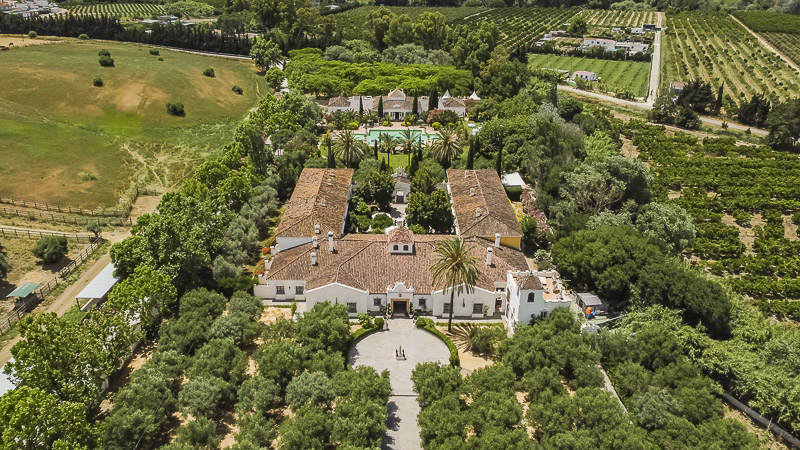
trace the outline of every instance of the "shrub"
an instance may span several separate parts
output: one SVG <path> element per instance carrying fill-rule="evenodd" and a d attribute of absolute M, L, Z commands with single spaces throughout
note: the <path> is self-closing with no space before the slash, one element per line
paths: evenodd
<path fill-rule="evenodd" d="M 215 75 L 214 69 L 209 67 L 209 68 L 204 69 L 203 74 L 204 75 L 208 77 L 214 77 Z"/>
<path fill-rule="evenodd" d="M 149 49 L 149 53 L 154 56 L 158 56 L 160 53 L 161 52 L 157 49 Z"/>
<path fill-rule="evenodd" d="M 163 57 L 160 57 L 159 56 L 158 61 L 164 61 Z"/>
<path fill-rule="evenodd" d="M 175 103 L 171 102 L 166 104 L 166 106 L 168 114 L 175 116 L 184 116 L 185 114 L 184 107 L 182 103 L 175 102 Z"/>
<path fill-rule="evenodd" d="M 383 329 L 384 323 L 385 322 L 383 317 L 377 317 L 376 319 L 375 317 L 374 324 L 375 328 L 379 329 Z"/>
<path fill-rule="evenodd" d="M 112 54 L 106 49 L 101 49 L 98 53 L 99 58 L 100 57 L 105 56 L 109 56 Z"/>
<path fill-rule="evenodd" d="M 62 236 L 50 236 L 39 239 L 39 240 L 33 250 L 33 254 L 37 257 L 48 263 L 53 263 L 59 260 L 65 256 L 67 252 L 67 239 Z"/>
<path fill-rule="evenodd" d="M 107 55 L 104 55 L 99 58 L 99 64 L 103 67 L 113 67 L 114 65 L 114 59 Z"/>
<path fill-rule="evenodd" d="M 370 329 L 374 326 L 372 317 L 371 317 L 369 313 L 361 313 L 357 315 L 359 323 L 363 329 Z"/>
<path fill-rule="evenodd" d="M 286 401 L 293 411 L 297 411 L 301 407 L 308 405 L 317 406 L 322 406 L 330 404 L 335 397 L 334 387 L 331 381 L 324 372 L 306 372 L 294 378 L 288 385 L 286 391 Z"/>
<path fill-rule="evenodd" d="M 348 128 L 352 130 L 357 130 L 359 126 L 358 122 L 353 121 L 348 124 Z"/>
<path fill-rule="evenodd" d="M 432 319 L 424 318 L 418 318 L 416 324 L 417 328 L 421 328 L 432 333 L 441 339 L 447 346 L 450 352 L 449 362 L 451 366 L 456 367 L 460 365 L 460 360 L 457 348 L 450 338 L 436 328 Z"/>
<path fill-rule="evenodd" d="M 496 346 L 505 335 L 504 330 L 499 327 L 493 326 L 482 326 L 480 327 L 475 327 L 470 330 L 468 339 L 472 350 L 478 353 L 490 355 L 494 353 Z"/>
<path fill-rule="evenodd" d="M 234 85 L 232 88 L 232 91 L 239 95 L 242 95 L 243 93 L 243 89 L 242 87 L 238 85 Z"/>
<path fill-rule="evenodd" d="M 791 218 L 792 222 L 797 225 L 800 225 L 800 211 L 798 211 L 794 213 Z"/>
<path fill-rule="evenodd" d="M 38 35 L 35 31 L 31 30 L 28 34 L 28 38 L 33 39 L 37 38 L 38 36 Z"/>
<path fill-rule="evenodd" d="M 101 77 L 95 77 L 92 82 L 93 86 L 97 87 L 101 87 L 104 85 L 103 81 Z"/>
<path fill-rule="evenodd" d="M 82 40 L 89 40 L 89 36 L 87 34 L 83 33 L 77 37 L 77 39 Z"/>

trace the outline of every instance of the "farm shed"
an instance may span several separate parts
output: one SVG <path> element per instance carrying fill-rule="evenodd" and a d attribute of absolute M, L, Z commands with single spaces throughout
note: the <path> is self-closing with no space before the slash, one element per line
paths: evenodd
<path fill-rule="evenodd" d="M 597 80 L 597 76 L 595 72 L 585 71 L 577 71 L 572 74 L 572 79 L 580 78 L 586 81 L 595 81 Z"/>
<path fill-rule="evenodd" d="M 92 279 L 82 291 L 76 296 L 76 300 L 81 307 L 81 311 L 87 311 L 93 306 L 105 300 L 108 294 L 120 278 L 114 275 L 115 267 L 112 263 L 108 263 L 96 277 Z"/>
<path fill-rule="evenodd" d="M 34 290 L 38 287 L 38 283 L 23 283 L 15 289 L 15 290 L 8 294 L 6 298 L 18 298 L 19 300 L 23 300 L 32 294 Z"/>
<path fill-rule="evenodd" d="M 606 314 L 608 311 L 608 303 L 604 300 L 600 298 L 596 295 L 589 293 L 577 293 L 577 301 L 582 311 L 586 311 L 586 307 L 587 308 L 591 306 L 596 314 Z"/>

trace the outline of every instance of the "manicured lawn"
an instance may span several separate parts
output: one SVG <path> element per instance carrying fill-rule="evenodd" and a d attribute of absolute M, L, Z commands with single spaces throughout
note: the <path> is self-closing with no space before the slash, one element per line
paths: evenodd
<path fill-rule="evenodd" d="M 258 101 L 259 94 L 265 94 L 265 85 L 249 61 L 226 59 L 161 50 L 159 56 L 150 55 L 148 47 L 133 44 L 72 41 L 14 49 L 0 54 L 0 75 L 5 81 L 0 92 L 0 192 L 4 196 L 89 207 L 114 205 L 122 193 L 135 182 L 161 187 L 172 187 L 202 159 L 219 150 L 230 138 L 234 127 Z M 166 111 L 166 102 L 182 102 L 187 114 L 183 117 L 169 116 Z M 115 67 L 105 68 L 98 64 L 99 49 L 108 49 L 115 61 Z M 205 77 L 202 72 L 208 66 L 215 70 L 215 78 Z M 236 83 L 244 88 L 244 95 L 238 95 L 230 90 Z M 91 81 L 100 76 L 104 85 L 96 88 Z"/>
<path fill-rule="evenodd" d="M 619 61 L 543 54 L 529 54 L 529 65 L 531 69 L 547 68 L 561 70 L 568 70 L 572 72 L 582 70 L 594 72 L 600 77 L 607 88 L 613 91 L 613 88 L 627 88 L 637 97 L 644 97 L 647 93 L 649 78 L 650 64 L 646 62 Z"/>

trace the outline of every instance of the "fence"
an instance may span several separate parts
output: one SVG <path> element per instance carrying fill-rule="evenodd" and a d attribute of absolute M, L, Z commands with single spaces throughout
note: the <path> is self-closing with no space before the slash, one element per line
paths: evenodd
<path fill-rule="evenodd" d="M 78 241 L 91 242 L 96 239 L 93 235 L 73 233 L 66 233 L 57 231 L 41 230 L 31 230 L 0 226 L 0 236 L 7 237 L 18 237 L 35 239 L 50 236 L 61 236 L 70 239 L 74 239 Z"/>
<path fill-rule="evenodd" d="M 9 198 L 0 198 L 0 203 L 23 207 L 48 211 L 54 211 L 64 213 L 70 213 L 82 215 L 106 217 L 122 217 L 126 215 L 125 209 L 88 209 L 72 206 L 56 205 L 48 203 L 31 201 Z"/>
<path fill-rule="evenodd" d="M 764 417 L 754 410 L 725 391 L 719 395 L 733 407 L 742 411 L 748 416 L 760 425 L 766 428 L 786 441 L 797 448 L 800 448 L 800 439 L 798 439 L 781 427 L 777 425 L 770 420 Z"/>
<path fill-rule="evenodd" d="M 101 225 L 122 226 L 132 225 L 131 218 L 113 217 L 83 218 L 76 216 L 70 216 L 34 210 L 22 210 L 6 207 L 0 207 L 0 213 L 8 215 L 14 215 L 36 220 L 46 220 L 71 224 L 82 225 L 86 225 L 91 222 L 95 222 Z"/>
<path fill-rule="evenodd" d="M 9 316 L 0 323 L 0 335 L 4 334 L 13 327 L 15 323 L 29 313 L 44 299 L 46 295 L 53 291 L 55 287 L 64 282 L 64 278 L 90 256 L 96 250 L 103 245 L 104 240 L 100 238 L 96 238 L 87 246 L 82 251 L 76 258 L 58 272 L 52 279 L 40 286 L 29 296 L 25 299 L 23 299 L 21 304 L 12 311 Z"/>

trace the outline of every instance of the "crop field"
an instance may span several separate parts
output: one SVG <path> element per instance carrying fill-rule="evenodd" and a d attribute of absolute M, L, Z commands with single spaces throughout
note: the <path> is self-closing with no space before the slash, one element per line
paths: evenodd
<path fill-rule="evenodd" d="M 493 9 L 487 12 L 455 21 L 456 24 L 478 24 L 488 21 L 496 24 L 501 34 L 501 43 L 512 50 L 522 47 L 530 47 L 546 32 L 556 29 L 560 29 L 562 24 L 570 21 L 580 10 L 576 8 L 561 9 L 553 8 L 508 7 Z"/>
<path fill-rule="evenodd" d="M 362 39 L 362 35 L 363 25 L 366 20 L 367 15 L 372 11 L 381 8 L 376 6 L 365 6 L 348 10 L 335 14 L 338 29 L 342 30 L 342 34 L 345 39 Z M 459 19 L 489 10 L 484 7 L 413 7 L 383 6 L 396 14 L 407 14 L 412 20 L 424 12 L 438 12 L 444 15 L 447 22 L 451 23 Z"/>
<path fill-rule="evenodd" d="M 794 154 L 776 151 L 766 146 L 736 145 L 734 139 L 706 139 L 701 142 L 697 137 L 683 134 L 668 136 L 663 128 L 639 124 L 624 132 L 640 150 L 639 157 L 648 163 L 655 176 L 654 190 L 661 200 L 676 203 L 685 209 L 694 217 L 697 234 L 690 252 L 693 262 L 717 275 L 724 276 L 735 291 L 757 299 L 800 299 L 800 260 L 796 256 L 800 246 L 797 236 L 797 225 L 791 223 L 791 214 L 800 211 L 800 160 Z"/>
<path fill-rule="evenodd" d="M 737 11 L 733 14 L 737 18 L 749 28 L 760 35 L 775 48 L 796 64 L 800 66 L 800 16 L 787 14 L 779 14 L 767 12 L 754 12 Z"/>
<path fill-rule="evenodd" d="M 757 39 L 725 13 L 692 13 L 667 14 L 667 25 L 662 42 L 664 49 L 664 66 L 662 87 L 672 81 L 686 81 L 697 79 L 709 82 L 716 89 L 724 82 L 724 91 L 739 104 L 755 94 L 764 94 L 771 98 L 781 100 L 796 97 L 800 84 L 800 75 L 778 56 L 760 44 Z"/>
<path fill-rule="evenodd" d="M 652 24 L 656 24 L 657 20 L 657 12 L 653 11 L 624 11 L 602 10 L 586 10 L 583 14 L 588 24 L 591 25 L 605 27 L 640 27 L 647 23 Z"/>
<path fill-rule="evenodd" d="M 585 70 L 597 73 L 606 89 L 615 92 L 615 88 L 624 88 L 629 90 L 637 97 L 643 97 L 647 95 L 649 80 L 650 63 L 644 62 L 618 61 L 588 58 L 573 57 L 545 54 L 528 54 L 529 68 L 534 69 L 546 68 L 560 70 L 568 70 L 572 72 L 580 70 Z"/>
<path fill-rule="evenodd" d="M 69 13 L 76 15 L 106 15 L 120 17 L 138 17 L 147 18 L 154 15 L 164 15 L 165 11 L 162 5 L 143 3 L 114 3 L 112 4 L 103 4 L 81 5 L 69 8 Z"/>
<path fill-rule="evenodd" d="M 0 53 L 0 78 L 25 81 L 6 83 L 0 93 L 0 192 L 2 196 L 84 207 L 115 206 L 122 193 L 135 182 L 166 188 L 172 187 L 192 171 L 198 161 L 220 150 L 230 139 L 236 125 L 258 101 L 266 86 L 250 62 L 160 50 L 161 62 L 142 45 L 73 41 L 21 48 Z M 166 110 L 166 102 L 182 102 L 187 114 L 183 117 L 169 116 Z M 98 51 L 108 48 L 116 66 L 104 68 L 98 64 Z M 215 78 L 205 77 L 202 72 L 207 66 L 215 69 Z M 238 95 L 230 90 L 235 83 L 244 88 L 244 95 Z M 93 87 L 94 77 L 102 77 L 104 86 Z"/>

